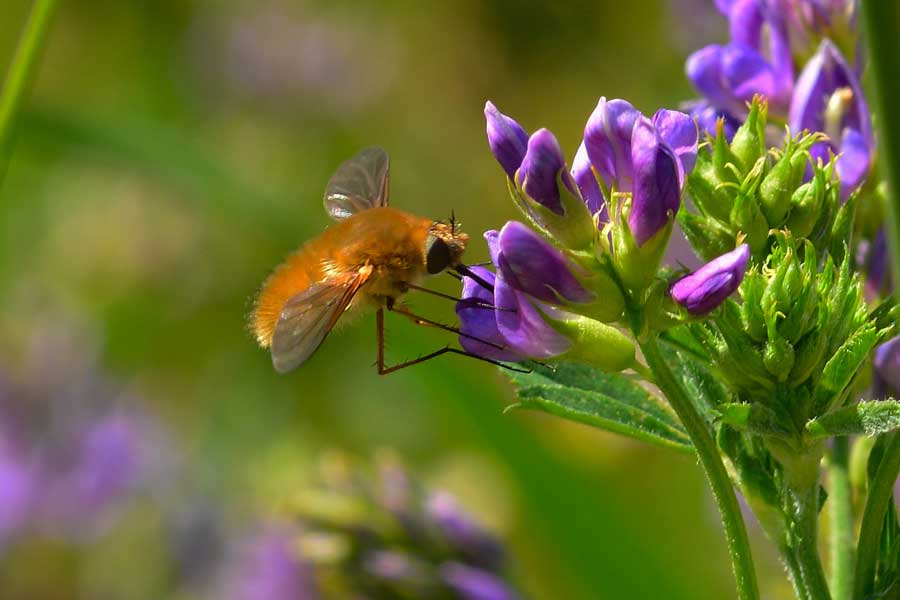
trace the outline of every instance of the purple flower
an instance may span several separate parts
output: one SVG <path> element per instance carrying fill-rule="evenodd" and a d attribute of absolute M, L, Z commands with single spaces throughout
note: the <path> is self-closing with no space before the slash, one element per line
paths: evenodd
<path fill-rule="evenodd" d="M 874 375 L 873 392 L 877 398 L 892 397 L 897 398 L 900 394 L 900 336 L 897 336 L 880 345 L 876 350 L 874 361 Z"/>
<path fill-rule="evenodd" d="M 518 361 L 528 358 L 546 359 L 562 353 L 570 348 L 571 342 L 547 323 L 545 314 L 535 306 L 533 300 L 524 292 L 510 285 L 505 279 L 502 272 L 495 274 L 484 268 L 473 267 L 477 275 L 494 287 L 492 291 L 483 288 L 479 283 L 468 277 L 463 278 L 462 300 L 456 306 L 461 332 L 472 337 L 460 336 L 460 345 L 469 352 L 497 360 Z M 495 269 L 503 262 L 499 232 L 491 230 L 484 234 Z M 478 300 L 501 310 L 475 305 L 471 300 Z M 501 350 L 479 340 L 502 346 Z"/>
<path fill-rule="evenodd" d="M 638 246 L 642 245 L 670 222 L 671 218 L 678 211 L 683 183 L 683 169 L 675 153 L 663 139 L 649 120 L 642 118 L 635 126 L 632 137 L 632 156 L 634 172 L 634 184 L 632 204 L 628 219 L 629 227 Z"/>
<path fill-rule="evenodd" d="M 368 574 L 386 582 L 397 583 L 403 585 L 428 586 L 428 573 L 424 564 L 418 559 L 405 553 L 391 550 L 380 550 L 368 554 L 362 558 L 362 566 Z"/>
<path fill-rule="evenodd" d="M 456 562 L 448 562 L 443 565 L 440 570 L 441 579 L 463 600 L 516 600 L 520 597 L 495 575 L 487 571 Z"/>
<path fill-rule="evenodd" d="M 735 0 L 720 3 L 719 7 L 729 19 L 731 42 L 725 45 L 711 45 L 698 50 L 687 59 L 686 72 L 694 86 L 718 116 L 726 115 L 733 119 L 743 120 L 747 113 L 746 105 L 757 93 L 767 97 L 772 114 L 779 116 L 787 114 L 793 83 L 793 63 L 787 26 L 779 3 L 763 0 Z M 712 132 L 709 118 L 703 124 L 706 130 Z"/>
<path fill-rule="evenodd" d="M 558 142 L 553 134 L 548 129 L 540 129 L 529 138 L 526 152 L 518 171 L 518 182 L 527 196 L 558 215 L 564 215 L 558 182 L 559 176 L 570 193 L 576 194 L 574 181 L 566 169 L 565 160 Z"/>
<path fill-rule="evenodd" d="M 724 133 L 727 141 L 731 141 L 742 122 L 738 119 L 723 111 L 717 109 L 706 101 L 700 101 L 692 104 L 690 108 L 690 116 L 695 119 L 700 130 L 714 136 L 716 131 L 716 123 L 719 118 L 723 119 L 724 123 Z"/>
<path fill-rule="evenodd" d="M 501 544 L 475 521 L 459 504 L 453 496 L 444 492 L 433 493 L 427 500 L 425 508 L 427 517 L 437 525 L 444 537 L 452 547 L 474 563 L 493 569 L 499 567 L 503 560 L 503 553 Z"/>
<path fill-rule="evenodd" d="M 460 331 L 464 334 L 459 337 L 460 344 L 467 352 L 495 360 L 515 362 L 524 358 L 513 351 L 494 347 L 499 346 L 506 348 L 508 344 L 498 329 L 495 311 L 492 307 L 494 303 L 494 292 L 486 289 L 473 279 L 464 276 L 461 301 L 457 303 L 455 308 L 460 324 Z M 496 289 L 496 282 L 494 273 L 483 267 L 470 267 L 476 274 Z M 475 301 L 485 304 L 479 306 Z"/>
<path fill-rule="evenodd" d="M 675 111 L 659 110 L 652 121 L 644 117 L 627 101 L 601 99 L 586 125 L 583 145 L 590 163 L 606 185 L 618 192 L 633 193 L 629 224 L 639 247 L 669 223 L 669 214 L 677 212 L 686 173 L 692 169 L 696 159 L 697 147 L 697 128 L 691 116 Z"/>
<path fill-rule="evenodd" d="M 615 187 L 617 192 L 630 192 L 632 187 L 633 172 L 631 154 L 631 141 L 634 128 L 641 115 L 631 104 L 624 100 L 615 99 L 608 102 L 605 97 L 601 97 L 597 106 L 589 118 L 585 128 L 583 144 L 591 164 L 608 187 Z"/>
<path fill-rule="evenodd" d="M 300 560 L 291 550 L 291 541 L 288 536 L 276 533 L 268 533 L 246 542 L 239 550 L 232 564 L 228 565 L 224 594 L 229 600 L 311 600 L 319 597 L 315 586 L 310 567 Z"/>
<path fill-rule="evenodd" d="M 36 471 L 18 455 L 7 441 L 0 435 L 0 542 L 21 529 L 29 517 L 39 482 Z"/>
<path fill-rule="evenodd" d="M 743 244 L 734 250 L 714 259 L 693 273 L 677 281 L 672 287 L 670 292 L 674 300 L 686 308 L 688 312 L 694 315 L 703 315 L 712 311 L 739 287 L 745 273 L 751 250 L 747 244 Z"/>
<path fill-rule="evenodd" d="M 532 229 L 519 222 L 511 221 L 506 224 L 500 232 L 498 239 L 499 253 L 498 266 L 505 280 L 513 287 L 528 294 L 538 300 L 552 304 L 569 303 L 588 303 L 596 300 L 596 295 L 584 287 L 573 273 L 578 270 L 577 266 Z"/>
<path fill-rule="evenodd" d="M 794 131 L 808 130 L 825 132 L 829 137 L 829 141 L 816 144 L 811 151 L 813 157 L 827 160 L 829 151 L 841 154 L 836 167 L 841 180 L 842 194 L 845 198 L 854 189 L 864 182 L 870 170 L 873 159 L 874 142 L 871 125 L 871 116 L 858 78 L 833 43 L 826 39 L 821 44 L 817 52 L 804 68 L 798 79 L 790 107 L 789 124 Z"/>
<path fill-rule="evenodd" d="M 891 274 L 888 268 L 888 249 L 885 228 L 881 227 L 876 235 L 875 239 L 870 243 L 864 240 L 860 242 L 859 248 L 860 254 L 858 262 L 858 267 L 865 272 L 866 279 L 865 286 L 867 297 L 873 301 L 892 292 Z"/>
<path fill-rule="evenodd" d="M 484 112 L 486 120 L 486 128 L 489 146 L 496 159 L 500 164 L 510 179 L 514 179 L 516 173 L 525 157 L 529 141 L 529 137 L 527 133 L 518 122 L 500 112 L 492 102 L 488 101 L 485 106 Z"/>

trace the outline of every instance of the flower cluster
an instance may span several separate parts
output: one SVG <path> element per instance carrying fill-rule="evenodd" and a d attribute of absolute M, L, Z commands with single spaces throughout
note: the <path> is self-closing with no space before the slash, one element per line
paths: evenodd
<path fill-rule="evenodd" d="M 478 523 L 446 492 L 427 492 L 418 487 L 394 458 L 382 457 L 375 478 L 352 467 L 339 456 L 324 461 L 319 483 L 304 488 L 292 498 L 287 512 L 294 525 L 265 534 L 243 547 L 230 567 L 226 582 L 235 582 L 240 593 L 227 595 L 235 600 L 329 598 L 458 598 L 462 600 L 515 600 L 520 597 L 504 577 L 505 554 L 500 542 Z"/>
<path fill-rule="evenodd" d="M 857 3 L 853 0 L 816 1 L 800 0 L 721 0 L 716 4 L 729 20 L 731 37 L 730 44 L 706 46 L 689 57 L 686 68 L 688 77 L 703 98 L 693 105 L 692 112 L 703 129 L 714 135 L 720 119 L 725 137 L 730 140 L 738 128 L 748 117 L 747 105 L 755 95 L 766 97 L 772 121 L 787 124 L 795 134 L 805 130 L 825 133 L 829 137 L 816 143 L 811 150 L 814 158 L 828 161 L 829 153 L 841 155 L 837 168 L 846 197 L 869 177 L 874 161 L 874 141 L 871 128 L 871 117 L 859 80 L 857 69 L 851 66 L 840 48 L 854 50 L 857 43 L 856 17 Z M 778 130 L 773 130 L 769 137 L 774 140 Z"/>
<path fill-rule="evenodd" d="M 698 149 L 697 123 L 687 114 L 663 109 L 648 118 L 626 101 L 601 99 L 585 125 L 583 140 L 569 170 L 561 147 L 553 133 L 543 128 L 530 135 L 520 124 L 488 102 L 485 109 L 489 147 L 507 176 L 510 195 L 531 226 L 511 221 L 500 230 L 485 233 L 494 271 L 478 267 L 477 278 L 465 278 L 462 299 L 457 306 L 463 335 L 459 341 L 470 352 L 500 360 L 563 358 L 591 363 L 609 372 L 636 366 L 634 344 L 615 324 L 626 322 L 629 302 L 647 302 L 651 296 L 664 307 L 661 312 L 678 313 L 678 303 L 692 316 L 711 311 L 738 287 L 746 261 L 724 257 L 669 291 L 670 280 L 657 274 L 680 207 L 687 176 L 694 168 Z"/>

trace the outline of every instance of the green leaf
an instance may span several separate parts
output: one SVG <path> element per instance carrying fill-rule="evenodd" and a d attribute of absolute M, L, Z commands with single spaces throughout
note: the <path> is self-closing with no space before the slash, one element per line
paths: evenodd
<path fill-rule="evenodd" d="M 783 424 L 784 420 L 779 418 L 777 414 L 767 407 L 757 403 L 723 403 L 714 408 L 723 422 L 741 431 L 745 431 L 762 435 L 768 435 L 782 437 L 789 436 L 791 432 Z"/>
<path fill-rule="evenodd" d="M 510 377 L 517 388 L 518 402 L 510 407 L 538 410 L 585 424 L 663 446 L 688 452 L 692 451 L 689 438 L 672 410 L 638 384 L 622 376 L 604 373 L 587 366 L 561 362 L 555 369 L 537 365 L 532 373 L 515 373 Z"/>
<path fill-rule="evenodd" d="M 731 401 L 731 396 L 727 390 L 705 366 L 686 352 L 664 343 L 661 348 L 666 361 L 684 387 L 695 406 L 710 423 L 717 416 L 714 410 L 716 406 Z"/>
<path fill-rule="evenodd" d="M 873 325 L 867 325 L 854 332 L 838 349 L 825 365 L 821 377 L 814 388 L 813 397 L 813 406 L 816 413 L 824 412 L 832 405 L 835 399 L 839 397 L 851 380 L 867 359 L 868 355 L 879 339 L 878 334 Z"/>
<path fill-rule="evenodd" d="M 888 432 L 900 428 L 900 403 L 893 399 L 877 401 L 863 401 L 811 420 L 806 425 L 806 431 L 814 438 L 819 438 L 843 435 L 863 434 L 873 436 Z"/>

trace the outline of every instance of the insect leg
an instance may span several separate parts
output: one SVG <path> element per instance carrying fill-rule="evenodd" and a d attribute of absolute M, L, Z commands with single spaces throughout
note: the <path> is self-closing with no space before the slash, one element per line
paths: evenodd
<path fill-rule="evenodd" d="M 405 283 L 409 289 L 419 291 L 456 302 L 460 302 L 471 305 L 474 307 L 511 312 L 515 312 L 514 309 L 509 308 L 497 307 L 485 301 L 474 298 L 460 298 L 434 290 L 409 283 Z"/>
<path fill-rule="evenodd" d="M 377 354 L 376 363 L 380 374 L 383 374 L 384 368 L 384 324 L 383 309 L 379 308 L 376 313 L 376 325 L 377 347 Z"/>
<path fill-rule="evenodd" d="M 460 264 L 455 267 L 456 272 L 461 275 L 470 278 L 483 288 L 493 293 L 494 291 L 494 287 L 466 266 L 466 265 Z"/>
<path fill-rule="evenodd" d="M 458 335 L 490 346 L 499 350 L 504 350 L 505 347 L 463 332 L 459 328 L 452 326 L 443 324 L 417 315 L 400 306 L 390 303 L 387 308 L 391 311 L 402 315 L 408 318 L 415 324 L 424 326 L 433 327 L 457 334 Z"/>
<path fill-rule="evenodd" d="M 495 360 L 470 353 L 460 349 L 449 347 L 445 347 L 423 356 L 385 368 L 383 364 L 379 364 L 379 374 L 384 375 L 418 364 L 422 363 L 447 353 L 457 354 L 475 359 L 492 364 L 499 367 L 516 372 L 527 373 L 531 372 L 531 369 L 521 369 Z"/>

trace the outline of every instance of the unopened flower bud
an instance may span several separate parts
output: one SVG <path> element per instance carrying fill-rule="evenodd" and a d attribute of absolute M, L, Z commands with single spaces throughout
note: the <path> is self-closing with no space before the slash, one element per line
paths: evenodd
<path fill-rule="evenodd" d="M 737 289 L 745 273 L 751 250 L 747 244 L 743 244 L 734 250 L 711 261 L 693 273 L 677 281 L 671 288 L 671 295 L 676 302 L 685 307 L 691 315 L 703 315 L 712 311 Z"/>
<path fill-rule="evenodd" d="M 516 172 L 525 156 L 528 142 L 528 135 L 521 125 L 513 119 L 501 113 L 492 102 L 488 101 L 485 107 L 486 128 L 489 145 L 492 152 L 510 179 L 514 178 Z"/>

